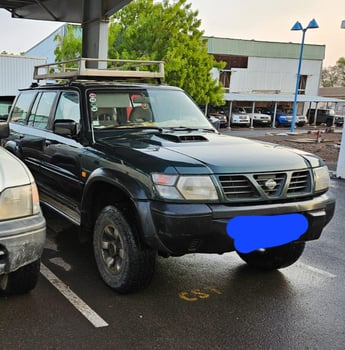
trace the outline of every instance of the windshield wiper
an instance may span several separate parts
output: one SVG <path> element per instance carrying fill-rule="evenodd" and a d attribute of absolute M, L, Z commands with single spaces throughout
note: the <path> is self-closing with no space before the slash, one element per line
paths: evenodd
<path fill-rule="evenodd" d="M 181 126 L 177 127 L 164 127 L 163 130 L 176 131 L 185 131 L 190 132 L 195 131 L 212 132 L 217 132 L 215 129 L 211 128 L 196 128 Z"/>
<path fill-rule="evenodd" d="M 104 135 L 103 136 L 101 132 L 97 135 L 97 139 L 107 140 L 115 138 L 119 138 L 126 137 L 126 135 L 133 135 L 138 134 L 144 132 L 152 133 L 154 134 L 158 132 L 159 133 L 163 133 L 163 129 L 159 127 L 149 126 L 134 126 L 128 127 L 129 126 L 126 127 L 101 129 L 99 130 L 115 131 L 112 133 L 104 133 Z"/>

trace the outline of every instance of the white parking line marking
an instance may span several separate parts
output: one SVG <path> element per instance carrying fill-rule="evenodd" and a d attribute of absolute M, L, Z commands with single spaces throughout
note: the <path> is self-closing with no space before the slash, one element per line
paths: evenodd
<path fill-rule="evenodd" d="M 67 264 L 63 259 L 64 258 L 58 257 L 54 257 L 56 258 L 49 259 L 50 262 L 58 266 L 63 268 L 66 271 L 70 271 L 71 269 L 71 265 Z"/>
<path fill-rule="evenodd" d="M 108 324 L 82 300 L 64 283 L 52 272 L 48 269 L 45 265 L 41 264 L 41 272 L 44 277 L 62 294 L 63 294 L 72 305 L 97 328 L 104 327 L 108 326 Z"/>
<path fill-rule="evenodd" d="M 303 268 L 304 268 L 321 275 L 326 276 L 324 277 L 334 278 L 337 276 L 333 274 L 323 270 L 317 268 L 310 265 L 299 262 L 295 264 Z"/>

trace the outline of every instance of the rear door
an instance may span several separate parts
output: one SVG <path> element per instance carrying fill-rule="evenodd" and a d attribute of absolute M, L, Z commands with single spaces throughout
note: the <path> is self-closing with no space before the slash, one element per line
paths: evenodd
<path fill-rule="evenodd" d="M 46 195 L 59 201 L 78 211 L 78 204 L 81 200 L 82 188 L 84 183 L 81 170 L 81 164 L 80 160 L 83 147 L 79 141 L 80 119 L 80 113 L 79 92 L 66 90 L 60 92 L 57 98 L 56 105 L 52 113 L 51 122 L 49 125 L 49 130 L 45 135 L 43 156 L 41 160 L 41 186 Z M 54 132 L 54 123 L 64 122 L 71 124 L 75 124 L 76 133 L 72 135 L 62 135 Z"/>
<path fill-rule="evenodd" d="M 6 148 L 13 152 L 27 164 L 38 183 L 40 182 L 40 172 L 41 162 L 43 155 L 46 129 L 48 122 L 51 109 L 51 105 L 56 96 L 56 92 L 50 92 L 46 94 L 42 92 L 32 90 L 30 91 L 23 91 L 16 100 L 10 116 L 10 124 L 11 134 L 10 139 L 6 144 Z"/>
<path fill-rule="evenodd" d="M 80 151 L 81 146 L 76 133 L 75 137 L 59 135 L 53 131 L 55 120 L 75 122 L 76 130 L 80 128 L 80 115 L 79 92 L 73 91 L 41 90 L 43 91 L 29 90 L 22 92 L 15 102 L 10 121 L 11 135 L 6 147 L 19 156 L 28 166 L 36 179 L 43 201 L 48 202 L 57 208 L 61 203 L 75 209 L 80 200 L 83 182 L 80 167 Z"/>

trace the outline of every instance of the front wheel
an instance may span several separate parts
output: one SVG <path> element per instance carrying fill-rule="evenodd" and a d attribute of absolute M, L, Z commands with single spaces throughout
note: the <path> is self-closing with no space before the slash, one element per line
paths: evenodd
<path fill-rule="evenodd" d="M 0 275 L 0 294 L 6 295 L 21 294 L 26 293 L 33 289 L 36 285 L 39 277 L 40 269 L 40 259 L 27 265 L 23 266 L 17 270 L 7 274 Z"/>
<path fill-rule="evenodd" d="M 105 283 L 119 293 L 126 293 L 133 292 L 146 287 L 151 281 L 154 271 L 156 251 L 141 246 L 134 235 L 134 229 L 128 222 L 125 217 L 118 209 L 113 206 L 107 206 L 101 212 L 96 221 L 93 238 L 93 246 L 96 263 L 100 274 Z"/>
<path fill-rule="evenodd" d="M 270 248 L 264 249 L 260 249 L 253 252 L 244 254 L 244 253 L 237 252 L 240 257 L 249 265 L 255 268 L 266 270 L 273 270 L 283 268 L 291 265 L 297 261 L 303 253 L 305 245 L 305 242 L 293 242 L 281 246 Z"/>

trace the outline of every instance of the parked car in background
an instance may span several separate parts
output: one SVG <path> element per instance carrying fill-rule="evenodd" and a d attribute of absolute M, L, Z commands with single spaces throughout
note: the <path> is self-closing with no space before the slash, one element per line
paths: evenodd
<path fill-rule="evenodd" d="M 339 127 L 342 127 L 344 125 L 344 121 L 345 117 L 344 115 L 337 115 L 336 113 L 335 117 L 334 124 Z"/>
<path fill-rule="evenodd" d="M 287 127 L 291 126 L 292 120 L 292 116 L 293 112 L 292 109 L 277 109 L 275 119 L 275 126 L 278 127 L 282 126 L 282 127 L 286 126 Z M 295 120 L 295 125 L 300 127 L 304 126 L 307 122 L 307 119 L 302 115 L 296 115 Z M 274 119 L 274 111 L 270 109 L 264 109 L 265 113 L 269 114 L 272 118 L 272 123 Z"/>
<path fill-rule="evenodd" d="M 254 109 L 254 114 L 252 108 L 253 107 L 244 107 L 251 120 L 252 118 L 253 120 L 253 126 L 271 126 L 272 122 L 272 119 L 270 115 L 265 113 L 261 112 L 261 110 L 257 108 Z"/>
<path fill-rule="evenodd" d="M 300 126 L 298 127 L 306 126 L 304 125 L 308 124 L 308 122 L 307 118 L 303 115 L 296 115 L 295 125 Z"/>
<path fill-rule="evenodd" d="M 0 181 L 0 293 L 5 295 L 22 293 L 27 292 L 34 288 L 38 280 L 40 269 L 40 258 L 44 247 L 46 231 L 46 224 L 40 208 L 38 192 L 35 181 L 25 164 L 14 155 L 0 146 L 0 172 L 1 176 Z M 9 125 L 5 122 L 0 122 L 0 138 L 8 137 L 9 131 Z"/>
<path fill-rule="evenodd" d="M 242 107 L 233 107 L 231 115 L 231 125 L 244 126 L 249 127 L 250 125 L 250 117 L 247 113 L 245 109 Z"/>
<path fill-rule="evenodd" d="M 209 113 L 208 116 L 209 119 L 214 126 L 218 129 L 218 128 L 222 128 L 226 127 L 228 123 L 227 118 L 225 114 L 217 113 Z"/>
<path fill-rule="evenodd" d="M 15 96 L 0 96 L 0 120 L 7 120 L 8 114 L 12 104 Z"/>
<path fill-rule="evenodd" d="M 326 124 L 328 126 L 336 125 L 337 126 L 342 126 L 344 123 L 344 116 L 336 115 L 334 109 L 325 109 L 323 108 L 319 109 L 311 108 L 313 109 L 308 109 L 306 116 L 307 120 L 308 120 L 310 125 L 313 125 L 315 122 L 315 115 L 317 115 L 316 120 L 316 125 Z"/>

